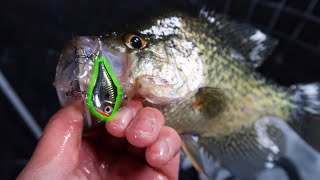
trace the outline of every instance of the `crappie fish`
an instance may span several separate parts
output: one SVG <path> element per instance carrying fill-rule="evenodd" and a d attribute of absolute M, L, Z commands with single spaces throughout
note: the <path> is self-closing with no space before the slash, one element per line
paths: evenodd
<path fill-rule="evenodd" d="M 221 16 L 201 11 L 199 17 L 178 12 L 164 13 L 128 27 L 121 32 L 115 32 L 100 36 L 82 36 L 74 38 L 62 52 L 58 66 L 55 82 L 60 102 L 64 105 L 78 98 L 88 99 L 87 93 L 93 79 L 95 83 L 97 99 L 100 104 L 95 106 L 102 113 L 109 111 L 106 107 L 114 108 L 115 101 L 103 107 L 100 102 L 107 102 L 108 98 L 103 95 L 110 91 L 105 89 L 116 86 L 108 84 L 100 85 L 108 81 L 108 73 L 112 71 L 119 84 L 121 99 L 120 106 L 125 104 L 126 100 L 135 97 L 143 98 L 143 105 L 157 108 L 164 114 L 167 125 L 173 127 L 180 134 L 183 141 L 183 148 L 197 170 L 209 179 L 215 179 L 216 164 L 228 170 L 234 176 L 241 179 L 254 179 L 265 169 L 276 167 L 280 167 L 289 172 L 290 168 L 280 163 L 284 159 L 294 167 L 294 173 L 288 173 L 289 177 L 305 179 L 317 179 L 320 175 L 317 170 L 320 166 L 320 157 L 317 151 L 305 141 L 309 142 L 314 146 L 316 137 L 306 137 L 303 129 L 310 124 L 318 125 L 312 129 L 318 129 L 320 117 L 320 83 L 304 84 L 295 85 L 289 88 L 279 86 L 269 81 L 253 70 L 260 66 L 278 42 L 254 27 L 229 20 Z M 94 75 L 97 58 L 105 57 L 105 66 L 101 65 L 97 71 L 101 74 L 100 79 L 104 76 L 104 81 L 98 79 Z M 93 120 L 87 103 L 84 103 L 87 126 L 92 126 L 98 122 Z"/>

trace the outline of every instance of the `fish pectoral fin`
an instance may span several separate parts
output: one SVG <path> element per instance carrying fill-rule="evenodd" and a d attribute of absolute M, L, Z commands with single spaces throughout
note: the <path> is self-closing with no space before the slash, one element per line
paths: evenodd
<path fill-rule="evenodd" d="M 260 66 L 268 56 L 272 53 L 273 49 L 277 46 L 278 42 L 277 40 L 264 33 L 258 29 L 248 24 L 234 21 L 230 20 L 224 16 L 220 15 L 214 15 L 215 20 L 211 22 L 214 30 L 215 28 L 217 32 L 214 35 L 219 37 L 219 39 L 222 39 L 224 44 L 229 50 L 229 54 L 232 58 L 241 62 L 250 67 L 255 68 Z"/>
<path fill-rule="evenodd" d="M 210 117 L 216 116 L 217 115 L 221 112 L 222 112 L 225 107 L 225 95 L 219 89 L 211 87 L 203 87 L 201 88 L 200 88 L 195 97 L 195 99 L 192 105 L 193 109 L 197 109 L 207 116 Z M 213 107 L 214 104 L 214 109 Z"/>
<path fill-rule="evenodd" d="M 231 177 L 232 177 L 231 173 L 227 170 L 220 166 L 219 162 L 215 161 L 209 153 L 207 153 L 205 149 L 199 145 L 197 141 L 198 137 L 197 137 L 193 135 L 185 134 L 180 135 L 180 136 L 182 140 L 182 148 L 194 167 L 200 174 L 201 179 L 207 179 L 205 180 L 214 179 L 227 179 Z"/>

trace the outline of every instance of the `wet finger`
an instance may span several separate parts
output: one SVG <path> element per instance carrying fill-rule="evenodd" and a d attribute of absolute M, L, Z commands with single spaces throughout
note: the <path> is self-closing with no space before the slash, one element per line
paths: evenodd
<path fill-rule="evenodd" d="M 179 172 L 180 156 L 180 150 L 167 164 L 161 167 L 155 168 L 154 169 L 154 170 L 159 172 L 163 174 L 168 179 L 178 179 Z"/>
<path fill-rule="evenodd" d="M 164 123 L 164 118 L 162 114 L 159 110 L 153 108 L 147 107 L 138 111 L 137 115 L 134 118 L 129 126 L 126 131 L 126 137 L 128 141 L 128 142 L 137 147 L 144 147 L 148 146 L 154 142 L 156 140 L 160 130 Z"/>
<path fill-rule="evenodd" d="M 146 159 L 149 164 L 154 167 L 160 167 L 165 165 L 170 161 L 171 161 L 174 156 L 179 153 L 180 149 L 180 145 L 181 141 L 179 136 L 177 132 L 173 129 L 167 126 L 163 126 L 160 131 L 159 135 L 157 139 L 151 146 L 147 148 L 146 153 Z"/>
<path fill-rule="evenodd" d="M 22 172 L 20 177 L 26 174 L 24 172 L 34 172 L 34 173 L 42 171 L 44 172 L 51 171 L 57 171 L 62 173 L 74 168 L 77 162 L 81 144 L 82 130 L 83 125 L 82 106 L 81 101 L 78 101 L 65 107 L 57 112 L 49 121 L 39 142 L 33 155 L 31 159 L 25 168 Z M 64 167 L 61 169 L 58 167 Z M 37 171 L 33 171 L 35 168 Z M 69 162 L 66 164 L 64 163 Z"/>
<path fill-rule="evenodd" d="M 132 100 L 128 102 L 128 104 L 120 109 L 115 117 L 111 122 L 107 122 L 105 125 L 108 132 L 112 135 L 116 137 L 125 137 L 126 131 L 127 128 L 130 123 L 138 111 L 143 107 L 141 103 L 142 102 L 140 102 L 136 100 Z"/>

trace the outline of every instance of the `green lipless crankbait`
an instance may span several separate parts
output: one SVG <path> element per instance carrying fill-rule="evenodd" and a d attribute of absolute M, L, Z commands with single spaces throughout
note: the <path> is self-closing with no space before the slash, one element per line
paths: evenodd
<path fill-rule="evenodd" d="M 99 119 L 105 121 L 111 121 L 119 109 L 122 96 L 121 86 L 111 68 L 106 57 L 98 56 L 94 61 L 94 65 L 91 80 L 88 89 L 86 98 L 88 106 L 92 114 Z"/>

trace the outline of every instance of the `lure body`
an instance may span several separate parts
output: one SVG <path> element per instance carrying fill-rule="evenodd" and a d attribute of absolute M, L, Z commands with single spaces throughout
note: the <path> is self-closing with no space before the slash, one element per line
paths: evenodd
<path fill-rule="evenodd" d="M 105 121 L 111 121 L 114 116 L 118 110 L 120 105 L 121 97 L 122 97 L 121 86 L 118 82 L 116 77 L 113 73 L 111 68 L 106 58 L 102 56 L 98 56 L 94 61 L 94 68 L 92 74 L 91 80 L 89 85 L 86 98 L 88 107 L 93 115 L 99 119 Z"/>

